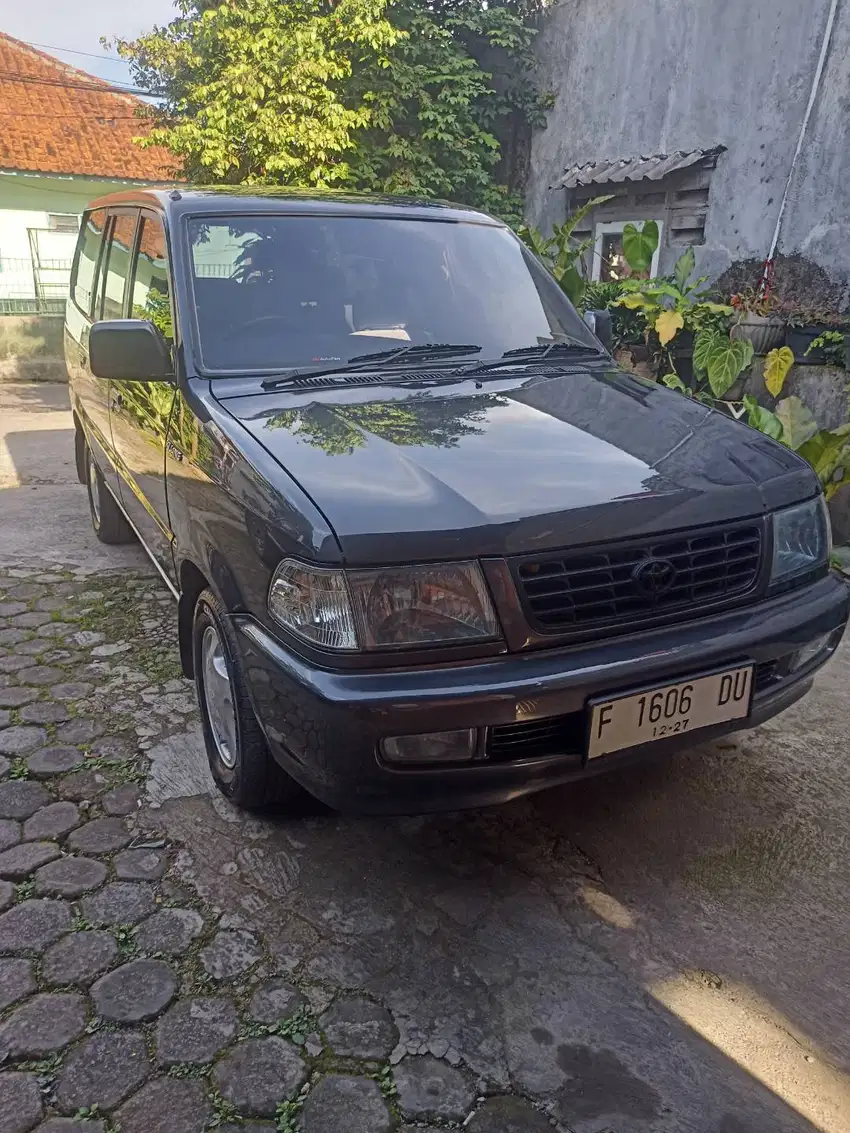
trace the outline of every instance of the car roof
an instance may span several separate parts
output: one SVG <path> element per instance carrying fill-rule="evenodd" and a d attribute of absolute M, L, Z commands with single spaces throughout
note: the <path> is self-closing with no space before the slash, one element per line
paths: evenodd
<path fill-rule="evenodd" d="M 176 220 L 183 215 L 199 215 L 258 214 L 348 216 L 421 219 L 503 226 L 502 222 L 478 210 L 435 200 L 318 190 L 303 190 L 275 187 L 237 186 L 212 186 L 203 188 L 169 187 L 130 190 L 101 197 L 91 202 L 89 208 L 124 205 L 148 205 Z"/>

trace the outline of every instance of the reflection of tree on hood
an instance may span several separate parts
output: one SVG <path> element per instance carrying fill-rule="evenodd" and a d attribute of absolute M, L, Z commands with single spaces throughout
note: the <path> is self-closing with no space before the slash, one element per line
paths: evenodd
<path fill-rule="evenodd" d="M 349 454 L 366 444 L 366 434 L 371 434 L 399 446 L 425 446 L 454 447 L 462 437 L 481 434 L 483 430 L 476 427 L 494 407 L 507 405 L 507 401 L 497 396 L 482 396 L 441 401 L 422 394 L 404 401 L 327 406 L 314 403 L 304 409 L 286 410 L 273 415 L 267 421 L 267 428 L 285 428 L 307 443 L 324 451 L 329 455 Z"/>

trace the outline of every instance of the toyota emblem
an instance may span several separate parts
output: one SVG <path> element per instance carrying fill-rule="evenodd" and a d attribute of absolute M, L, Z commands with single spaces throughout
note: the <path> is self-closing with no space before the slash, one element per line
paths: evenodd
<path fill-rule="evenodd" d="M 632 578 L 636 587 L 642 594 L 651 599 L 656 599 L 669 591 L 675 581 L 677 574 L 676 568 L 671 561 L 664 559 L 650 558 L 642 561 L 636 566 L 632 574 Z"/>

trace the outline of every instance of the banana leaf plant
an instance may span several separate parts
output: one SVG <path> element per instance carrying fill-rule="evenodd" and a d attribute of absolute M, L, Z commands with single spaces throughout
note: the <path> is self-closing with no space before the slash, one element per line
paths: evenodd
<path fill-rule="evenodd" d="M 544 237 L 539 230 L 523 225 L 518 230 L 518 235 L 546 266 L 576 307 L 582 308 L 587 281 L 584 271 L 584 257 L 594 242 L 592 236 L 580 241 L 574 235 L 575 229 L 594 208 L 611 200 L 613 195 L 603 195 L 591 199 L 568 216 L 562 224 L 554 224 L 550 237 Z"/>

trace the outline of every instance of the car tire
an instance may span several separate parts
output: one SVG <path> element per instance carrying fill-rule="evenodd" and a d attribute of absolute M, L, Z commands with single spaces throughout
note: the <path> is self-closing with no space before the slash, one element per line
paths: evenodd
<path fill-rule="evenodd" d="M 87 470 L 86 457 L 88 448 L 85 435 L 79 423 L 75 420 L 74 452 L 75 460 L 75 466 L 78 478 L 80 484 L 86 485 Z"/>
<path fill-rule="evenodd" d="M 274 761 L 255 715 L 248 694 L 241 661 L 236 645 L 236 635 L 226 611 L 212 591 L 206 588 L 198 597 L 193 615 L 192 644 L 195 681 L 205 745 L 211 773 L 219 790 L 233 804 L 243 809 L 255 811 L 273 808 L 292 808 L 305 799 L 307 793 Z"/>
<path fill-rule="evenodd" d="M 86 480 L 92 526 L 99 540 L 105 544 L 114 545 L 135 542 L 136 536 L 107 487 L 91 453 L 91 449 L 87 447 L 85 456 Z"/>

